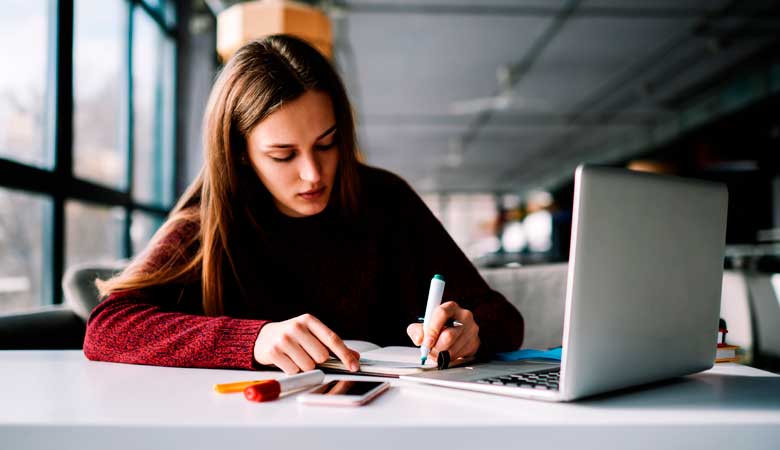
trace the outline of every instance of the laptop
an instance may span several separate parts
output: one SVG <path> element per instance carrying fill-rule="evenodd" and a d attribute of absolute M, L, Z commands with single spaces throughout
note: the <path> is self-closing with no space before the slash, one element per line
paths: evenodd
<path fill-rule="evenodd" d="M 727 208 L 727 189 L 718 183 L 630 171 L 622 169 L 582 165 L 576 168 L 572 230 L 565 307 L 561 364 L 541 361 L 495 362 L 404 376 L 400 379 L 422 383 L 540 400 L 567 401 L 710 369 L 714 364 L 720 307 Z"/>

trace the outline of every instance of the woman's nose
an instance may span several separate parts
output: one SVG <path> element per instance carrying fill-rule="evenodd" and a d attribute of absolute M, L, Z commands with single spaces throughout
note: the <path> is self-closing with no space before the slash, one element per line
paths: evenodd
<path fill-rule="evenodd" d="M 300 168 L 300 178 L 304 181 L 312 183 L 316 183 L 320 181 L 321 175 L 320 163 L 314 154 L 300 159 L 302 160 L 302 165 Z"/>

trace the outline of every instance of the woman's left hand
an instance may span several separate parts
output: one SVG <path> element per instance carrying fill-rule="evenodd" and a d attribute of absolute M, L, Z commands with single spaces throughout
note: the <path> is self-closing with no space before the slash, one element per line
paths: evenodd
<path fill-rule="evenodd" d="M 462 308 L 456 303 L 452 301 L 448 301 L 436 308 L 426 329 L 423 342 L 423 324 L 417 323 L 412 324 L 407 327 L 407 333 L 417 347 L 424 343 L 431 350 L 430 354 L 433 358 L 437 358 L 440 351 L 449 350 L 451 360 L 461 357 L 473 356 L 480 347 L 479 328 L 474 319 L 472 312 Z M 445 328 L 446 322 L 451 319 L 461 324 Z"/>

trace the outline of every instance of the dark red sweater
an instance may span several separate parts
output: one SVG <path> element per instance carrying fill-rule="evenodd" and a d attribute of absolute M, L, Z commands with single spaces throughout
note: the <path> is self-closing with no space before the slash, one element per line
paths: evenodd
<path fill-rule="evenodd" d="M 522 317 L 506 299 L 489 287 L 414 191 L 400 178 L 383 170 L 361 167 L 361 210 L 358 219 L 346 220 L 330 208 L 314 217 L 290 218 L 277 212 L 268 199 L 258 200 L 258 208 L 247 213 L 257 225 L 236 227 L 231 246 L 239 272 L 236 279 L 227 276 L 224 298 L 225 317 L 204 317 L 201 304 L 200 281 L 113 294 L 95 308 L 88 322 L 83 353 L 92 360 L 169 366 L 254 369 L 253 348 L 259 331 L 267 321 L 280 321 L 311 312 L 342 338 L 366 340 L 382 346 L 412 344 L 405 331 L 408 324 L 424 313 L 430 279 L 436 272 L 446 277 L 444 301 L 452 300 L 473 313 L 480 330 L 480 355 L 520 348 L 524 329 Z M 150 260 L 161 262 L 181 252 L 180 243 L 190 234 L 199 232 L 197 225 L 177 228 L 148 253 Z"/>

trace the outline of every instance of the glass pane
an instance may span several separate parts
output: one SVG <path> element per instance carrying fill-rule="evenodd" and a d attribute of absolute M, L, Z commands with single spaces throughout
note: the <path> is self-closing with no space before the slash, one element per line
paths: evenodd
<path fill-rule="evenodd" d="M 114 261 L 123 257 L 123 231 L 125 216 L 124 208 L 118 207 L 105 207 L 74 201 L 68 201 L 65 208 L 66 230 L 65 255 L 66 269 L 71 266 L 82 262 L 107 261 Z"/>
<path fill-rule="evenodd" d="M 176 9 L 177 7 L 175 2 L 171 0 L 166 0 L 163 10 L 163 14 L 165 22 L 168 26 L 172 27 L 176 25 Z"/>
<path fill-rule="evenodd" d="M 50 272 L 50 253 L 46 251 L 48 246 L 52 206 L 52 201 L 45 197 L 0 188 L 0 313 L 30 309 L 44 304 L 48 304 L 52 301 L 49 288 Z"/>
<path fill-rule="evenodd" d="M 0 14 L 0 58 L 3 62 L 3 70 L 0 70 L 0 157 L 42 167 L 51 167 L 51 159 L 46 140 L 47 132 L 47 90 L 49 83 L 53 84 L 54 71 L 47 70 L 48 60 L 49 4 L 49 0 L 5 0 L 2 5 L 2 14 Z M 47 74 L 53 78 L 47 81 Z"/>
<path fill-rule="evenodd" d="M 158 16 L 162 18 L 165 24 L 170 27 L 174 26 L 176 22 L 176 4 L 175 0 L 141 0 L 159 15 Z"/>
<path fill-rule="evenodd" d="M 153 9 L 157 9 L 161 6 L 160 5 L 161 0 L 143 0 L 144 4 L 145 3 Z"/>
<path fill-rule="evenodd" d="M 75 5 L 74 48 L 74 172 L 76 176 L 122 190 L 126 188 L 126 106 L 127 102 L 125 51 L 127 12 L 126 2 L 121 0 L 76 0 Z"/>
<path fill-rule="evenodd" d="M 145 213 L 135 210 L 132 214 L 132 223 L 130 232 L 131 236 L 133 254 L 135 255 L 141 252 L 146 246 L 157 229 L 163 224 L 165 217 Z"/>
<path fill-rule="evenodd" d="M 175 46 L 172 40 L 164 35 L 154 21 L 140 8 L 136 7 L 134 11 L 133 52 L 134 156 L 133 197 L 138 201 L 168 207 L 173 201 L 173 192 L 174 134 L 173 136 Z"/>

